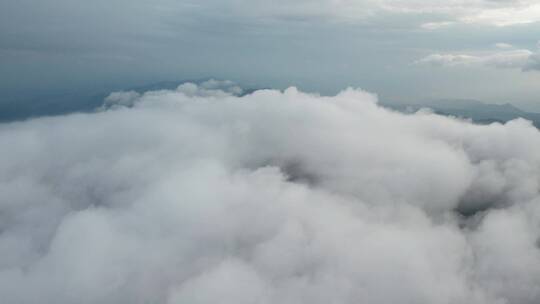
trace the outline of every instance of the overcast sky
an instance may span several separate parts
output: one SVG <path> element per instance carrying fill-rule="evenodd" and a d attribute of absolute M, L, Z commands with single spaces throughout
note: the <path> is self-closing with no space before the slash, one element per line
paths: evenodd
<path fill-rule="evenodd" d="M 491 102 L 535 103 L 540 98 L 540 57 L 539 53 L 540 27 L 540 2 L 533 0 L 301 0 L 296 1 L 228 0 L 184 1 L 162 0 L 97 0 L 93 1 L 67 0 L 2 0 L 0 4 L 0 91 L 5 95 L 115 88 L 167 80 L 193 79 L 210 77 L 233 80 L 244 85 L 282 88 L 291 85 L 323 93 L 333 93 L 347 86 L 359 87 L 379 94 L 382 100 L 409 101 L 437 98 L 473 98 Z"/>
<path fill-rule="evenodd" d="M 49 110 L 59 100 L 82 106 L 89 92 L 108 92 L 86 111 L 65 113 L 72 108 L 59 106 L 59 115 L 42 117 L 41 107 L 20 120 L 0 124 L 0 296 L 1 304 L 130 304 L 149 303 L 172 304 L 324 304 L 328 303 L 413 304 L 540 304 L 540 130 L 527 120 L 517 119 L 505 123 L 475 124 L 469 120 L 439 115 L 427 109 L 405 114 L 379 106 L 377 101 L 417 101 L 441 98 L 474 98 L 489 102 L 538 103 L 540 95 L 540 0 L 362 0 L 230 0 L 183 1 L 161 0 L 0 0 L 0 120 L 26 103 L 13 96 L 36 95 L 34 102 Z M 169 80 L 209 78 L 218 79 L 135 91 L 130 86 Z M 51 97 L 38 94 L 77 93 Z"/>

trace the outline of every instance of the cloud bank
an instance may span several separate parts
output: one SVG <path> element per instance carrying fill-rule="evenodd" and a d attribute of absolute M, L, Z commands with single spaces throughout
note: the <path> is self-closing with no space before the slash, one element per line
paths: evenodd
<path fill-rule="evenodd" d="M 526 49 L 515 49 L 512 45 L 505 43 L 498 43 L 494 46 L 499 50 L 488 52 L 477 52 L 445 53 L 439 53 L 431 54 L 414 62 L 417 64 L 444 67 L 453 67 L 457 66 L 476 67 L 486 67 L 508 69 L 520 69 L 524 71 L 540 70 L 538 62 L 539 52 Z"/>
<path fill-rule="evenodd" d="M 537 303 L 540 299 L 540 195 L 540 133 L 526 120 L 516 120 L 503 124 L 479 125 L 422 111 L 407 116 L 377 106 L 375 95 L 352 88 L 330 97 L 304 93 L 292 87 L 284 91 L 261 90 L 245 95 L 232 83 L 215 81 L 200 85 L 184 84 L 174 91 L 122 92 L 112 93 L 97 113 L 52 117 L 0 125 L 0 146 L 4 147 L 0 161 L 0 297 L 3 303 L 459 303 Z"/>

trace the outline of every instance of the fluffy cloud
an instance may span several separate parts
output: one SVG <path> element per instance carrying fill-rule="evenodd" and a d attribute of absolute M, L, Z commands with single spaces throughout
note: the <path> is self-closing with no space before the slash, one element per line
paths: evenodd
<path fill-rule="evenodd" d="M 538 53 L 525 49 L 512 49 L 514 46 L 503 43 L 497 43 L 496 46 L 499 50 L 494 52 L 490 52 L 454 53 L 431 54 L 415 62 L 415 64 L 449 67 L 458 66 L 484 66 L 498 68 L 506 68 L 521 69 L 525 71 L 538 69 Z"/>
<path fill-rule="evenodd" d="M 0 145 L 4 148 L 0 160 L 0 297 L 3 303 L 354 303 L 537 303 L 540 299 L 540 252 L 537 245 L 540 234 L 540 133 L 527 121 L 517 120 L 504 124 L 479 125 L 426 112 L 404 115 L 377 106 L 375 95 L 351 88 L 331 97 L 303 93 L 294 88 L 281 91 L 263 90 L 241 95 L 232 83 L 212 82 L 203 85 L 185 84 L 174 91 L 110 94 L 103 109 L 95 113 L 51 117 L 0 125 Z"/>

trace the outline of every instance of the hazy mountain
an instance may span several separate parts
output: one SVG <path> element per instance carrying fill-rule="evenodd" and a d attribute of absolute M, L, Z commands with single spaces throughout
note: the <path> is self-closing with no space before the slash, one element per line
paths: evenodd
<path fill-rule="evenodd" d="M 91 111 L 102 105 L 105 97 L 109 95 L 111 90 L 99 92 L 77 92 L 49 94 L 38 94 L 31 96 L 22 96 L 12 95 L 0 100 L 0 122 L 8 122 L 43 116 L 60 115 L 75 112 L 86 112 Z M 153 90 L 168 90 L 175 89 L 180 83 L 190 82 L 199 83 L 209 79 L 189 79 L 191 80 L 168 81 L 163 81 L 144 85 L 125 88 L 118 88 L 113 91 L 136 91 L 140 93 Z"/>
<path fill-rule="evenodd" d="M 412 104 L 402 104 L 382 103 L 383 106 L 403 112 L 415 112 L 422 108 L 429 108 L 438 114 L 454 116 L 471 119 L 477 123 L 486 123 L 499 122 L 503 123 L 520 117 L 526 119 L 531 120 L 535 126 L 540 128 L 540 113 L 527 112 L 509 103 L 503 104 L 495 104 L 485 103 L 477 100 L 459 99 L 443 99 L 441 100 L 429 101 L 424 103 Z"/>
<path fill-rule="evenodd" d="M 5 122 L 28 119 L 34 117 L 66 114 L 74 112 L 86 112 L 91 111 L 102 105 L 104 98 L 109 95 L 110 91 L 105 92 L 52 94 L 20 97 L 12 97 L 0 102 L 0 122 Z M 387 103 L 381 102 L 383 106 L 402 112 L 415 112 L 422 108 L 429 108 L 438 114 L 469 118 L 475 122 L 485 124 L 495 122 L 503 123 L 520 117 L 531 120 L 536 127 L 540 128 L 540 113 L 527 112 L 509 103 L 503 104 L 492 104 L 470 99 L 441 99 L 421 103 L 401 104 Z M 117 89 L 119 90 L 143 92 L 155 90 L 171 90 L 176 88 L 179 84 L 187 82 L 202 83 L 209 78 L 174 81 L 165 81 L 127 88 Z M 246 89 L 243 94 L 250 93 L 257 89 Z"/>

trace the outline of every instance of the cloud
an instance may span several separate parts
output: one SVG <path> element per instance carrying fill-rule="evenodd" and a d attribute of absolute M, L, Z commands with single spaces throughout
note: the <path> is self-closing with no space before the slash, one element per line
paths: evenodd
<path fill-rule="evenodd" d="M 436 66 L 445 67 L 466 66 L 467 67 L 487 67 L 509 69 L 520 69 L 525 71 L 538 69 L 536 65 L 538 54 L 526 49 L 512 49 L 513 45 L 499 43 L 495 46 L 501 50 L 493 52 L 454 53 L 431 54 L 414 62 L 415 64 Z"/>
<path fill-rule="evenodd" d="M 509 49 L 513 49 L 514 47 L 513 45 L 506 43 L 496 43 L 495 46 L 496 47 L 500 49 L 506 50 Z"/>
<path fill-rule="evenodd" d="M 540 133 L 531 123 L 520 119 L 503 124 L 480 125 L 427 112 L 404 115 L 377 106 L 375 95 L 352 88 L 330 97 L 304 93 L 292 87 L 284 91 L 262 90 L 240 96 L 226 89 L 235 86 L 229 82 L 212 82 L 202 85 L 184 84 L 176 90 L 110 94 L 100 112 L 37 119 L 0 125 L 0 144 L 3 148 L 0 163 L 0 293 L 3 303 L 324 303 L 537 303 L 540 298 L 540 252 L 538 248 L 540 213 Z M 466 212 L 477 212 L 471 216 L 459 215 Z"/>
<path fill-rule="evenodd" d="M 114 92 L 105 98 L 104 103 L 104 107 L 119 106 L 131 106 L 140 96 L 139 92 L 133 91 L 122 91 L 118 92 Z"/>
<path fill-rule="evenodd" d="M 469 23 L 474 23 L 498 26 L 503 27 L 512 25 L 536 23 L 536 22 L 540 21 L 540 5 L 535 1 L 491 1 L 500 5 L 499 6 L 482 9 L 471 15 L 465 15 L 460 18 L 462 22 Z"/>
<path fill-rule="evenodd" d="M 436 30 L 442 28 L 448 27 L 455 24 L 455 22 L 444 21 L 442 22 L 429 22 L 421 24 L 421 28 L 428 30 Z"/>
<path fill-rule="evenodd" d="M 424 28 L 431 30 L 457 23 L 468 24 L 476 24 L 501 27 L 510 25 L 534 23 L 540 21 L 540 4 L 533 0 L 512 0 L 508 1 L 476 0 L 471 1 L 467 0 L 415 0 L 411 1 L 395 0 L 366 0 L 338 1 L 328 0 L 306 1 L 279 1 L 270 3 L 262 1 L 240 1 L 235 2 L 232 7 L 234 11 L 246 14 L 253 14 L 259 17 L 268 17 L 280 19 L 315 18 L 321 18 L 340 21 L 353 22 L 371 22 L 390 17 L 409 15 L 426 18 L 431 20 L 420 25 Z"/>

